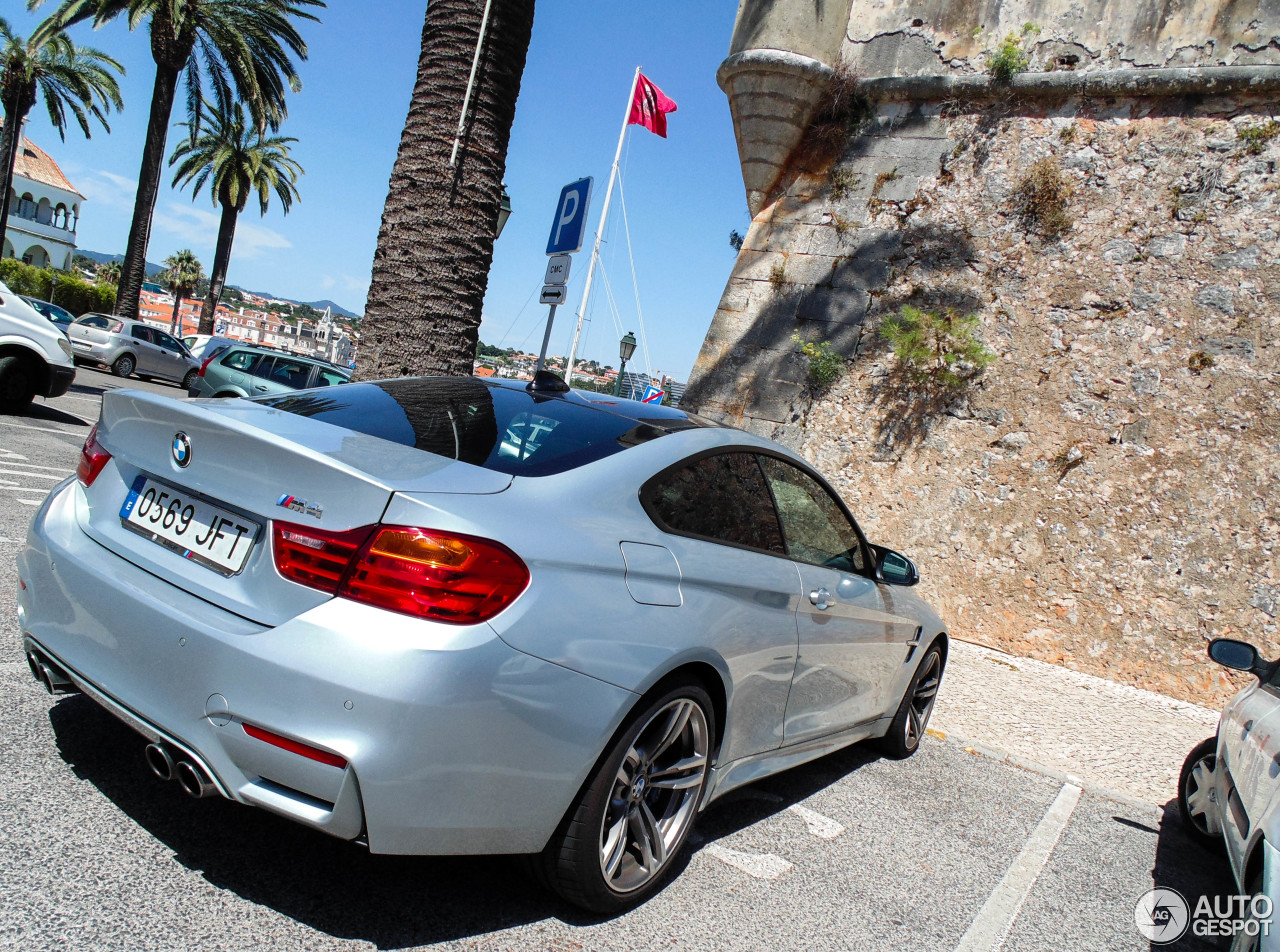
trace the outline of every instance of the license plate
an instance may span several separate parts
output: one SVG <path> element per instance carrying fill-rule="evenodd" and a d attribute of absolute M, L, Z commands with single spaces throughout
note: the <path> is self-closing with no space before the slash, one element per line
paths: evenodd
<path fill-rule="evenodd" d="M 261 532 L 261 523 L 212 504 L 185 491 L 140 474 L 134 481 L 121 509 L 120 516 L 126 527 L 196 563 L 229 577 L 242 570 Z"/>

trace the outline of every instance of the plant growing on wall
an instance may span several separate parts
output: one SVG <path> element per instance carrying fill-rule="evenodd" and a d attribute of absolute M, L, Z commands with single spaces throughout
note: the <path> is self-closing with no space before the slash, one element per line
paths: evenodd
<path fill-rule="evenodd" d="M 1040 33 L 1040 28 L 1029 22 L 1024 24 L 1021 34 L 1010 31 L 995 48 L 987 53 L 986 62 L 987 73 L 997 82 L 1006 84 L 1016 75 L 1026 70 L 1031 63 L 1027 48 L 1034 37 Z"/>
<path fill-rule="evenodd" d="M 835 161 L 844 150 L 850 138 L 858 134 L 873 117 L 875 112 L 872 103 L 860 90 L 856 73 L 851 67 L 842 64 L 836 67 L 799 147 L 805 159 L 817 166 L 823 166 Z"/>
<path fill-rule="evenodd" d="M 1045 157 L 1036 161 L 1018 181 L 1014 193 L 1017 210 L 1028 226 L 1046 237 L 1056 237 L 1069 228 L 1072 223 L 1067 207 L 1074 188 L 1064 175 L 1056 158 Z"/>
<path fill-rule="evenodd" d="M 824 388 L 832 384 L 843 376 L 846 366 L 844 358 L 831 350 L 830 344 L 826 341 L 814 342 L 802 340 L 798 332 L 792 335 L 792 339 L 799 347 L 799 352 L 809 360 L 808 374 L 812 384 L 819 389 Z"/>
<path fill-rule="evenodd" d="M 961 315 L 950 309 L 941 313 L 926 312 L 905 304 L 900 310 L 885 317 L 880 330 L 900 364 L 921 382 L 933 383 L 945 388 L 956 389 L 966 386 L 996 360 L 996 354 L 985 345 L 976 334 L 981 322 L 976 314 Z"/>

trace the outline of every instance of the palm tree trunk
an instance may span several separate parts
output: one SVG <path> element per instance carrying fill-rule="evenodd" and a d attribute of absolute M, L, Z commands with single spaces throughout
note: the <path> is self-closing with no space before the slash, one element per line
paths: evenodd
<path fill-rule="evenodd" d="M 149 119 L 131 225 L 117 289 L 115 314 L 131 318 L 137 318 L 142 283 L 145 279 L 146 256 L 154 209 L 160 184 L 169 122 L 177 88 L 179 70 L 158 64 L 153 90 Z"/>
<path fill-rule="evenodd" d="M 220 224 L 210 278 L 210 287 L 202 306 L 197 333 L 202 335 L 213 334 L 216 311 L 223 290 L 238 217 L 238 212 L 233 203 L 223 200 Z"/>
<path fill-rule="evenodd" d="M 416 374 L 466 375 L 472 373 L 483 301 L 492 257 L 508 143 L 533 23 L 534 0 L 493 0 L 491 12 L 467 123 L 455 168 L 448 164 L 481 24 L 484 0 L 431 0 L 426 9 L 417 78 L 384 208 L 355 377 L 359 379 Z"/>
<path fill-rule="evenodd" d="M 9 200 L 18 151 L 20 147 L 22 125 L 35 100 L 34 89 L 26 96 L 20 87 L 3 104 L 5 119 L 0 135 L 0 256 L 2 256 L 9 212 Z"/>
<path fill-rule="evenodd" d="M 172 314 L 170 333 L 176 336 L 180 336 L 180 311 L 184 296 L 179 292 L 175 290 L 175 302 Z"/>

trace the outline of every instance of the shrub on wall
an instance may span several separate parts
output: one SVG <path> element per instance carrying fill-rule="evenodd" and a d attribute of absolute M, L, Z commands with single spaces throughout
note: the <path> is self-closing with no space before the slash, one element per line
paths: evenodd
<path fill-rule="evenodd" d="M 846 363 L 842 356 L 832 351 L 829 343 L 825 341 L 815 343 L 803 341 L 798 332 L 793 334 L 792 339 L 799 347 L 800 352 L 809 360 L 808 376 L 815 387 L 824 388 L 838 380 L 845 373 Z"/>
<path fill-rule="evenodd" d="M 968 385 L 988 366 L 995 362 L 996 356 L 976 335 L 980 322 L 976 314 L 961 315 L 951 310 L 941 313 L 925 312 L 908 305 L 884 318 L 880 331 L 902 366 L 921 382 L 930 382 L 949 388 L 959 388 Z"/>
<path fill-rule="evenodd" d="M 0 280 L 15 293 L 51 301 L 77 316 L 92 311 L 112 313 L 116 299 L 116 289 L 107 284 L 92 284 L 63 272 L 57 272 L 57 282 L 54 286 L 55 271 L 31 266 L 13 258 L 0 260 Z"/>
<path fill-rule="evenodd" d="M 1020 215 L 1029 226 L 1046 237 L 1056 237 L 1069 228 L 1072 222 L 1066 207 L 1073 191 L 1072 185 L 1064 175 L 1057 160 L 1051 157 L 1045 157 L 1036 161 L 1018 181 L 1015 188 L 1015 199 Z"/>

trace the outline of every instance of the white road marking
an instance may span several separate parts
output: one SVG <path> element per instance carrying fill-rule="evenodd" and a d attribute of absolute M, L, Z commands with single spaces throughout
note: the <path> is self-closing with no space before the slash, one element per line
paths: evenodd
<path fill-rule="evenodd" d="M 62 475 L 56 475 L 52 473 L 41 473 L 4 468 L 0 468 L 0 474 L 9 475 L 15 475 L 33 478 L 40 478 L 59 481 L 70 473 L 65 471 Z"/>
<path fill-rule="evenodd" d="M 40 487 L 23 486 L 16 484 L 0 484 L 0 491 L 9 491 L 20 492 L 29 494 L 42 491 Z M 49 490 L 43 490 L 47 496 Z"/>
<path fill-rule="evenodd" d="M 16 423 L 9 421 L 0 421 L 0 425 L 37 431 L 65 435 L 78 435 L 77 431 L 56 429 L 44 427 L 39 427 Z M 90 421 L 82 421 L 87 424 Z"/>
<path fill-rule="evenodd" d="M 793 864 L 773 854 L 757 854 L 738 851 L 723 846 L 717 843 L 712 843 L 702 848 L 701 852 L 758 879 L 775 880 L 793 868 Z"/>
<path fill-rule="evenodd" d="M 1017 857 L 960 940 L 955 952 L 997 952 L 1003 945 L 1024 903 L 1062 834 L 1081 796 L 1081 788 L 1069 783 L 1063 785 L 1057 796 Z"/>
<path fill-rule="evenodd" d="M 0 458 L 3 458 L 7 460 L 27 460 L 28 457 L 8 450 L 0 449 Z"/>
<path fill-rule="evenodd" d="M 42 504 L 43 500 L 18 499 L 17 502 L 30 506 L 34 507 L 38 507 Z"/>
<path fill-rule="evenodd" d="M 23 473 L 34 470 L 46 470 L 52 472 L 62 472 L 67 471 L 67 467 L 52 467 L 26 463 L 18 463 L 5 459 L 2 464 L 7 467 L 19 467 L 19 471 Z"/>
<path fill-rule="evenodd" d="M 836 821 L 817 812 L 797 804 L 788 807 L 788 811 L 802 818 L 805 822 L 809 833 L 823 839 L 833 839 L 841 835 L 846 829 Z"/>

